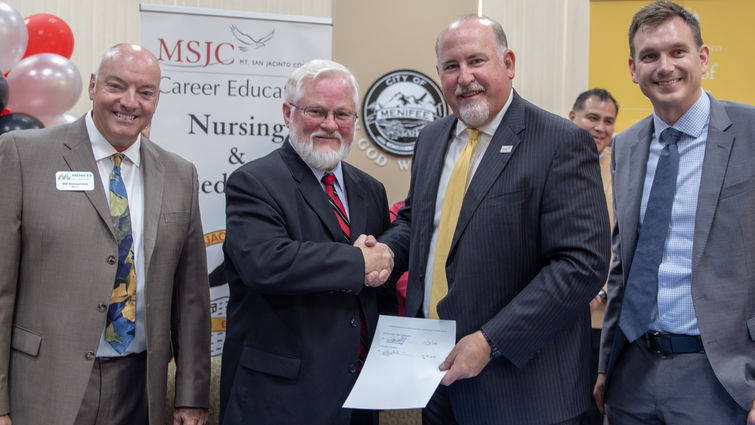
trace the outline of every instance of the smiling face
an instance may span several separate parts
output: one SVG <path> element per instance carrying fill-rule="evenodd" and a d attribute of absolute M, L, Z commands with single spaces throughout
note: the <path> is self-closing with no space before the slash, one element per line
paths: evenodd
<path fill-rule="evenodd" d="M 354 100 L 354 88 L 346 76 L 336 73 L 329 73 L 314 79 L 308 77 L 302 82 L 298 97 L 295 103 L 299 108 L 294 107 L 288 102 L 284 102 L 283 107 L 284 120 L 289 128 L 289 137 L 300 156 L 310 165 L 320 170 L 331 170 L 349 154 L 355 135 L 355 121 L 336 122 L 334 112 L 339 111 L 354 114 L 356 107 Z M 315 107 L 328 111 L 324 120 L 313 118 L 306 114 L 302 108 L 310 108 Z"/>
<path fill-rule="evenodd" d="M 457 117 L 469 127 L 476 128 L 492 121 L 508 100 L 515 71 L 515 57 L 511 50 L 505 49 L 501 58 L 499 54 L 501 49 L 496 39 L 490 23 L 487 19 L 470 18 L 455 22 L 448 26 L 438 39 L 438 62 L 437 69 L 441 82 L 441 88 L 445 99 Z"/>
<path fill-rule="evenodd" d="M 697 49 L 692 31 L 682 18 L 674 17 L 654 26 L 644 26 L 634 35 L 635 56 L 629 59 L 629 66 L 633 82 L 639 85 L 643 94 L 649 98 L 657 115 L 667 124 L 672 125 L 691 107 L 701 94 L 702 76 L 707 70 L 709 62 L 709 50 L 706 44 Z"/>
<path fill-rule="evenodd" d="M 591 96 L 585 100 L 582 108 L 576 111 L 572 110 L 569 114 L 570 120 L 580 127 L 590 132 L 594 139 L 599 153 L 603 151 L 610 143 L 614 130 L 614 126 L 617 114 L 616 106 L 610 99 L 606 100 L 602 100 L 597 96 Z"/>
<path fill-rule="evenodd" d="M 142 130 L 149 125 L 156 108 L 159 96 L 160 69 L 157 60 L 150 52 L 138 45 L 120 45 L 113 48 L 106 53 L 96 73 L 91 76 L 89 87 L 89 95 L 93 103 L 93 121 L 100 132 L 116 150 L 123 151 L 133 144 Z"/>

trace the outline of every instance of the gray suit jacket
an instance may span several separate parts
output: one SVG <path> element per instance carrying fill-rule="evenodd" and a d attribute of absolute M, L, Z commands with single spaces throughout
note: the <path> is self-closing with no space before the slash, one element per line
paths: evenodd
<path fill-rule="evenodd" d="M 717 377 L 732 397 L 748 411 L 755 396 L 755 165 L 755 107 L 717 100 L 711 97 L 711 112 L 700 186 L 694 234 L 692 266 L 692 297 L 702 339 L 707 356 Z M 618 325 L 625 284 L 637 242 L 641 200 L 650 143 L 653 131 L 652 117 L 648 117 L 615 137 L 612 159 L 615 219 L 613 234 L 614 258 L 608 282 L 608 303 L 605 316 L 599 370 L 607 373 L 610 386 L 610 375 L 626 341 Z"/>
<path fill-rule="evenodd" d="M 454 382 L 449 388 L 454 413 L 459 423 L 484 424 L 552 424 L 574 418 L 589 407 L 589 302 L 605 281 L 610 253 L 608 217 L 595 143 L 586 131 L 527 102 L 516 95 L 494 135 L 470 183 L 463 202 L 446 265 L 449 291 L 437 306 L 440 319 L 456 319 L 457 340 L 482 328 L 500 351 L 500 357 L 491 361 L 477 377 Z M 406 312 L 407 316 L 421 315 L 426 263 L 431 240 L 436 197 L 443 161 L 456 120 L 452 115 L 432 123 L 422 130 L 415 148 L 409 194 L 389 233 L 381 238 L 395 251 L 397 270 L 409 267 Z"/>
<path fill-rule="evenodd" d="M 14 425 L 41 424 L 72 424 L 80 406 L 106 319 L 106 308 L 112 291 L 116 267 L 107 257 L 118 255 L 104 188 L 96 176 L 94 191 L 56 191 L 55 176 L 56 171 L 90 171 L 99 176 L 83 118 L 71 124 L 40 130 L 26 130 L 4 134 L 0 138 L 0 310 L 0 414 L 9 412 Z M 196 169 L 190 163 L 144 139 L 141 148 L 144 184 L 144 239 L 146 286 L 147 378 L 150 424 L 164 423 L 167 365 L 172 355 L 176 357 L 176 406 L 207 407 L 209 388 L 209 292 L 204 244 L 198 205 Z"/>

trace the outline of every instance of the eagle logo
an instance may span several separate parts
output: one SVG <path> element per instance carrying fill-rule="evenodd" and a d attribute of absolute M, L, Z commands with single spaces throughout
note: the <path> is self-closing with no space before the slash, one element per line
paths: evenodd
<path fill-rule="evenodd" d="M 244 45 L 236 46 L 242 51 L 246 51 L 253 46 L 256 50 L 267 45 L 265 44 L 272 39 L 274 35 L 275 31 L 274 29 L 268 34 L 258 39 L 256 39 L 247 34 L 243 32 L 237 27 L 235 25 L 231 25 L 230 28 L 231 32 L 236 39 Z"/>

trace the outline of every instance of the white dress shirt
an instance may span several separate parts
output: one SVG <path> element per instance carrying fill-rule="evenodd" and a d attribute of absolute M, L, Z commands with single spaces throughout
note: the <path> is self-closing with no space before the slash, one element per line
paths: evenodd
<path fill-rule="evenodd" d="M 136 142 L 123 152 L 125 157 L 121 165 L 121 174 L 126 188 L 131 222 L 134 251 L 136 279 L 136 304 L 135 337 L 124 352 L 119 355 L 105 339 L 105 327 L 103 322 L 103 330 L 97 352 L 97 357 L 117 357 L 146 351 L 145 319 L 145 285 L 143 224 L 144 220 L 144 194 L 143 175 L 140 160 L 141 135 Z M 113 155 L 118 152 L 97 129 L 89 111 L 86 115 L 85 119 L 88 132 L 99 174 L 106 196 L 108 204 L 110 204 L 109 177 L 114 165 Z M 103 285 L 108 285 L 112 289 L 115 284 L 111 282 L 102 282 Z"/>

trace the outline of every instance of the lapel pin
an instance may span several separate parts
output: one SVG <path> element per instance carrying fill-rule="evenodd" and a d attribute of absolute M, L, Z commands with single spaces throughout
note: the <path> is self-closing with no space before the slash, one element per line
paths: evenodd
<path fill-rule="evenodd" d="M 504 154 L 511 153 L 513 148 L 513 146 L 511 145 L 503 145 L 500 150 L 500 153 Z"/>

